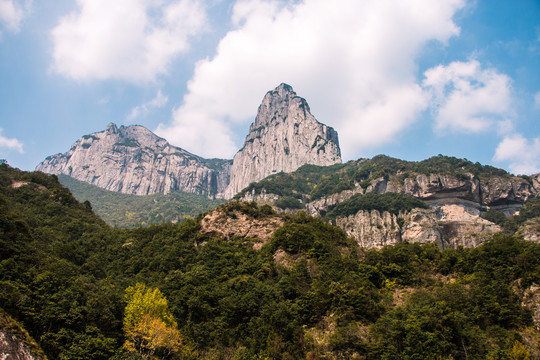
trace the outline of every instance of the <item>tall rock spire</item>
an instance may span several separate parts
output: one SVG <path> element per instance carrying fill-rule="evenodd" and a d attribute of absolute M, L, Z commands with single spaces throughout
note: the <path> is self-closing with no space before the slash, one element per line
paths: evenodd
<path fill-rule="evenodd" d="M 276 88 L 266 94 L 259 108 L 255 121 L 251 126 L 243 147 L 235 156 L 231 170 L 231 178 L 230 183 L 225 192 L 225 198 L 231 198 L 237 193 L 252 182 L 258 181 L 272 174 L 280 172 L 291 172 L 306 164 L 311 164 L 325 166 L 341 162 L 341 157 L 337 132 L 332 128 L 318 122 L 310 112 L 309 106 L 306 101 L 295 93 L 291 86 L 282 83 Z"/>

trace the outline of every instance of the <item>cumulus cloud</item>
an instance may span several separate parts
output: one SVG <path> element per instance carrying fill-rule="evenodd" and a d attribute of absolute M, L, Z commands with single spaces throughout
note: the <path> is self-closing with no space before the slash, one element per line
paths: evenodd
<path fill-rule="evenodd" d="M 54 71 L 67 77 L 79 80 L 90 80 L 119 79 L 134 82 L 153 81 L 156 76 L 167 72 L 167 68 L 173 58 L 179 54 L 188 50 L 192 38 L 204 30 L 206 19 L 205 10 L 198 0 L 161 1 L 157 0 L 77 0 L 78 6 L 77 10 L 61 18 L 59 24 L 52 30 Z"/>
<path fill-rule="evenodd" d="M 516 174 L 531 174 L 540 172 L 540 136 L 529 140 L 520 134 L 514 134 L 504 138 L 497 147 L 493 160 L 500 162 L 509 162 L 509 167 L 512 172 Z"/>
<path fill-rule="evenodd" d="M 32 4 L 31 0 L 22 1 L 14 0 L 0 0 L 0 23 L 8 30 L 12 32 L 17 32 L 20 30 L 20 26 L 23 19 L 29 12 Z"/>
<path fill-rule="evenodd" d="M 472 60 L 467 62 L 454 62 L 446 66 L 441 65 L 430 69 L 425 72 L 425 78 L 423 85 L 431 95 L 433 100 L 436 130 L 441 131 L 449 130 L 456 132 L 474 133 L 484 131 L 495 125 L 503 131 L 509 129 L 509 120 L 512 116 L 511 81 L 507 75 L 499 73 L 494 69 L 483 69 L 478 61 Z"/>
<path fill-rule="evenodd" d="M 160 108 L 166 105 L 168 101 L 168 97 L 162 94 L 161 90 L 159 90 L 155 98 L 141 105 L 136 106 L 132 109 L 127 117 L 127 121 L 132 121 L 139 117 L 143 117 L 147 115 L 153 108 Z"/>
<path fill-rule="evenodd" d="M 0 128 L 0 148 L 6 148 L 11 150 L 12 149 L 17 151 L 22 154 L 23 152 L 24 154 L 23 145 L 20 141 L 15 138 L 8 138 L 2 135 L 3 130 L 4 129 Z"/>
<path fill-rule="evenodd" d="M 205 156 L 231 157 L 238 148 L 232 135 L 232 128 L 246 125 L 254 119 L 257 107 L 265 93 L 283 82 L 292 85 L 299 95 L 307 98 L 315 118 L 338 129 L 343 155 L 349 158 L 357 156 L 359 152 L 393 140 L 398 133 L 415 121 L 428 104 L 424 92 L 417 82 L 415 60 L 426 43 L 433 41 L 445 43 L 451 37 L 459 34 L 459 29 L 451 18 L 464 4 L 464 0 L 385 0 L 369 1 L 347 0 L 308 0 L 290 3 L 258 0 L 238 0 L 234 7 L 232 19 L 234 27 L 220 42 L 215 56 L 198 62 L 181 106 L 176 109 L 171 124 L 160 124 L 156 131 L 173 143 Z"/>

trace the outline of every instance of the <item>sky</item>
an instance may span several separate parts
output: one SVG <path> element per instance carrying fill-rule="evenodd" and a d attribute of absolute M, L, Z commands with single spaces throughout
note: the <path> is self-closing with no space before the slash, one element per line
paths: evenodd
<path fill-rule="evenodd" d="M 203 157 L 232 158 L 243 143 L 265 93 L 283 83 L 291 85 L 298 95 L 306 99 L 315 118 L 337 130 L 344 162 L 383 154 L 415 162 L 441 153 L 503 168 L 516 175 L 540 173 L 540 0 L 114 0 L 0 0 L 0 158 L 23 170 L 31 170 L 47 156 L 68 151 L 73 143 L 84 135 L 104 130 L 111 121 L 119 125 L 143 125 L 175 145 Z"/>

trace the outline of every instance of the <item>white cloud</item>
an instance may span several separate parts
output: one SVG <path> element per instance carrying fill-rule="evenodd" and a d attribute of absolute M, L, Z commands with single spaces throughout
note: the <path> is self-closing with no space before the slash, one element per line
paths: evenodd
<path fill-rule="evenodd" d="M 127 121 L 132 121 L 139 117 L 144 117 L 149 113 L 152 108 L 160 108 L 166 105 L 168 101 L 168 97 L 162 94 L 161 90 L 159 90 L 156 97 L 146 103 L 137 106 L 132 109 L 127 117 Z"/>
<path fill-rule="evenodd" d="M 241 144 L 234 144 L 231 129 L 253 121 L 258 106 L 265 92 L 284 82 L 292 85 L 299 95 L 308 99 L 316 119 L 338 129 L 343 154 L 347 158 L 356 157 L 359 151 L 392 141 L 399 132 L 414 122 L 427 105 L 424 92 L 415 79 L 415 59 L 425 44 L 434 40 L 444 43 L 451 37 L 459 34 L 459 29 L 451 19 L 456 11 L 464 6 L 465 0 L 375 0 L 369 1 L 347 0 L 308 0 L 286 4 L 277 1 L 241 0 L 235 4 L 232 20 L 235 27 L 220 42 L 215 57 L 198 62 L 182 104 L 174 113 L 172 124 L 161 124 L 156 131 L 173 143 L 205 156 L 231 157 Z"/>
<path fill-rule="evenodd" d="M 502 130 L 508 130 L 510 123 L 508 118 L 512 118 L 511 81 L 507 75 L 500 73 L 493 69 L 483 69 L 478 61 L 472 60 L 468 62 L 454 62 L 446 66 L 437 66 L 426 71 L 423 86 L 431 93 L 435 109 L 435 128 L 439 131 L 451 130 L 457 132 L 479 132 L 484 131 L 495 125 Z"/>
<path fill-rule="evenodd" d="M 527 139 L 520 134 L 514 134 L 504 138 L 497 147 L 493 160 L 499 162 L 509 162 L 510 171 L 516 174 L 531 174 L 540 172 L 540 136 L 533 139 Z"/>
<path fill-rule="evenodd" d="M 17 32 L 20 30 L 20 26 L 23 19 L 29 12 L 31 8 L 32 2 L 31 0 L 20 1 L 16 0 L 0 0 L 0 23 L 8 30 L 12 32 Z"/>
<path fill-rule="evenodd" d="M 192 38 L 203 31 L 207 16 L 199 0 L 183 0 L 166 2 L 158 0 L 77 0 L 78 10 L 61 18 L 59 24 L 51 31 L 54 45 L 53 55 L 54 61 L 53 70 L 65 76 L 78 80 L 90 80 L 119 79 L 134 82 L 153 81 L 156 76 L 167 72 L 167 68 L 173 58 L 179 54 L 188 50 Z"/>
<path fill-rule="evenodd" d="M 18 140 L 14 138 L 7 138 L 2 135 L 3 130 L 4 129 L 0 128 L 0 148 L 4 148 L 11 149 L 15 150 L 22 154 L 24 152 L 23 148 L 23 144 Z"/>

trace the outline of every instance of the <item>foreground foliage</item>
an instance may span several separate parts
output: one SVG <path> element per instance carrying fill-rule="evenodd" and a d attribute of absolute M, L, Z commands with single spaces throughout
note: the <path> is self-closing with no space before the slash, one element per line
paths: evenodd
<path fill-rule="evenodd" d="M 191 219 L 179 224 L 154 225 L 131 230 L 111 228 L 96 216 L 88 206 L 81 204 L 51 176 L 37 173 L 24 173 L 0 164 L 0 306 L 30 333 L 50 359 L 133 359 L 137 358 L 274 359 L 427 359 L 489 359 L 526 358 L 538 350 L 539 335 L 532 339 L 523 335 L 532 325 L 531 312 L 522 306 L 519 294 L 533 284 L 540 284 L 540 246 L 503 233 L 477 248 L 440 251 L 435 244 L 400 244 L 378 250 L 362 250 L 339 229 L 303 213 L 283 216 L 284 224 L 260 250 L 255 250 L 250 238 L 224 238 L 201 233 L 199 221 Z M 236 210 L 254 218 L 276 216 L 270 207 L 258 207 L 254 204 L 230 203 L 223 206 L 224 213 L 233 217 Z"/>
<path fill-rule="evenodd" d="M 182 349 L 182 337 L 177 328 L 177 324 L 173 316 L 168 307 L 168 302 L 159 289 L 147 289 L 144 284 L 138 283 L 134 286 L 131 286 L 126 289 L 125 299 L 127 303 L 124 316 L 124 335 L 126 339 L 123 348 L 130 352 L 138 355 L 144 359 L 150 359 L 171 358 L 180 356 Z"/>

